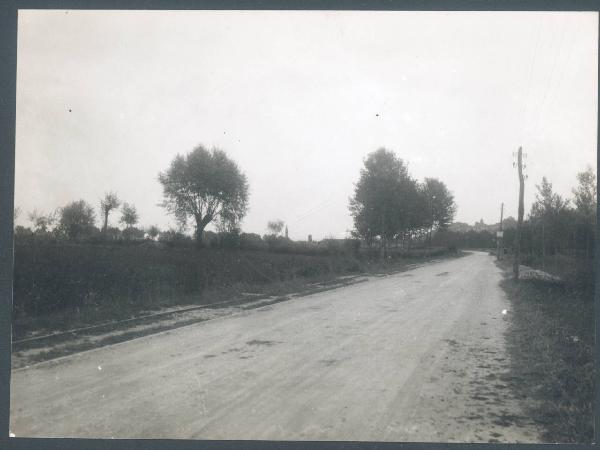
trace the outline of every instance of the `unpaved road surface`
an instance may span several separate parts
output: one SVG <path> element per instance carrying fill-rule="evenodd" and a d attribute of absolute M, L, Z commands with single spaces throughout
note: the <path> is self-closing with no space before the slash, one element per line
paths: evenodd
<path fill-rule="evenodd" d="M 503 336 L 511 316 L 508 302 L 498 285 L 502 275 L 490 255 L 474 252 L 464 257 L 430 264 L 408 271 L 341 288 L 70 356 L 12 372 L 10 431 L 18 436 L 52 437 L 319 440 L 482 442 L 538 442 L 539 430 L 523 415 L 524 399 L 516 399 L 506 383 L 509 361 Z"/>

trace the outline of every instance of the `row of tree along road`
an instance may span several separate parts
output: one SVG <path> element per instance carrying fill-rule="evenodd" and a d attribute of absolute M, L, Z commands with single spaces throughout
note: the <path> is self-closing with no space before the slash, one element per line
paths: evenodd
<path fill-rule="evenodd" d="M 572 190 L 572 198 L 566 198 L 555 192 L 551 183 L 545 176 L 535 188 L 535 200 L 527 213 L 522 225 L 521 244 L 525 264 L 531 263 L 531 257 L 548 259 L 557 255 L 567 255 L 587 259 L 592 259 L 595 242 L 596 212 L 596 176 L 593 170 L 589 167 L 576 175 L 577 186 Z M 496 234 L 500 229 L 500 223 L 486 224 L 482 220 L 472 225 L 455 221 L 446 229 L 435 234 L 432 241 L 434 245 L 452 245 L 462 248 L 496 248 Z M 514 245 L 517 222 L 513 217 L 507 217 L 502 221 L 503 245 L 509 252 Z"/>
<path fill-rule="evenodd" d="M 451 194 L 441 182 L 429 178 L 420 183 L 410 177 L 404 163 L 388 150 L 380 149 L 367 156 L 349 206 L 356 226 L 354 237 L 345 239 L 324 239 L 318 242 L 290 240 L 283 220 L 272 220 L 267 223 L 267 235 L 242 233 L 240 225 L 248 209 L 248 181 L 238 166 L 223 151 L 199 146 L 186 155 L 178 155 L 157 178 L 163 189 L 162 207 L 177 220 L 179 230 L 160 231 L 157 227 L 138 228 L 139 216 L 133 204 L 122 201 L 116 193 L 108 192 L 99 202 L 101 227 L 96 228 L 97 217 L 93 207 L 84 200 L 77 200 L 49 215 L 35 211 L 29 215 L 33 228 L 16 227 L 14 285 L 14 332 L 21 337 L 36 325 L 29 319 L 65 311 L 64 320 L 86 322 L 100 317 L 111 318 L 134 314 L 138 311 L 178 304 L 214 302 L 218 298 L 236 298 L 249 291 L 270 293 L 304 288 L 308 278 L 312 283 L 330 281 L 337 276 L 387 268 L 389 263 L 378 258 L 379 251 L 387 252 L 392 244 L 400 248 L 416 238 L 423 240 L 435 229 L 446 226 L 451 220 L 455 209 Z M 426 250 L 411 248 L 411 256 L 429 256 L 444 253 L 444 249 Z M 180 231 L 191 225 L 194 230 L 193 237 Z M 110 227 L 114 215 L 123 228 Z M 212 224 L 218 232 L 206 230 Z M 195 250 L 194 241 L 202 250 Z"/>
<path fill-rule="evenodd" d="M 94 208 L 83 200 L 72 202 L 51 215 L 34 211 L 29 216 L 34 229 L 18 226 L 15 231 L 14 312 L 26 316 L 73 308 L 101 307 L 110 312 L 114 305 L 149 308 L 154 302 L 196 302 L 201 295 L 211 298 L 223 289 L 238 289 L 243 293 L 250 286 L 278 283 L 300 283 L 303 278 L 320 279 L 369 269 L 374 264 L 384 265 L 376 256 L 423 256 L 440 255 L 448 248 L 496 247 L 493 233 L 482 224 L 464 232 L 453 231 L 460 224 L 451 224 L 456 208 L 452 195 L 443 182 L 431 177 L 420 182 L 410 176 L 405 163 L 389 150 L 380 149 L 367 155 L 349 203 L 349 211 L 354 220 L 352 237 L 344 240 L 293 241 L 286 236 L 284 221 L 269 221 L 266 236 L 241 232 L 240 224 L 248 209 L 248 181 L 238 166 L 221 151 L 198 147 L 185 156 L 177 156 L 158 178 L 163 187 L 163 207 L 175 217 L 181 228 L 191 224 L 195 229 L 194 238 L 177 230 L 160 231 L 157 227 L 138 228 L 139 216 L 134 205 L 123 201 L 111 191 L 100 200 L 101 228 L 97 228 Z M 570 202 L 552 191 L 552 185 L 544 179 L 538 189 L 537 199 L 523 227 L 522 246 L 526 264 L 543 267 L 548 256 L 556 266 L 562 265 L 586 274 L 586 286 L 591 285 L 591 260 L 594 241 L 596 201 L 595 175 L 590 169 L 578 175 L 579 184 Z M 510 252 L 512 230 L 507 219 L 504 240 Z M 116 214 L 123 229 L 109 226 L 111 216 Z M 196 252 L 193 240 L 206 249 Z M 218 233 L 205 228 L 213 223 Z M 238 252 L 223 251 L 222 248 L 237 248 Z"/>
<path fill-rule="evenodd" d="M 161 204 L 175 219 L 180 229 L 161 232 L 158 227 L 138 228 L 139 216 L 134 205 L 120 200 L 116 193 L 108 192 L 100 201 L 102 228 L 97 229 L 94 208 L 83 200 L 77 200 L 48 215 L 35 210 L 28 215 L 34 228 L 16 227 L 17 237 L 35 235 L 75 241 L 90 240 L 102 241 L 156 239 L 166 241 L 187 240 L 182 232 L 191 224 L 194 229 L 194 240 L 198 246 L 203 246 L 209 224 L 214 224 L 221 237 L 225 235 L 241 236 L 240 225 L 248 210 L 248 181 L 243 172 L 222 150 L 199 146 L 186 155 L 177 155 L 166 170 L 157 176 L 163 188 L 163 200 Z M 431 237 L 433 231 L 445 227 L 452 222 L 456 209 L 452 194 L 442 181 L 428 177 L 421 184 L 409 175 L 406 164 L 392 152 L 382 148 L 370 154 L 366 159 L 349 206 L 355 227 L 352 237 L 370 246 L 377 245 L 385 255 L 391 245 L 402 248 Z M 276 220 L 268 223 L 267 241 L 283 231 L 284 221 Z M 124 229 L 109 226 L 109 216 L 120 209 L 121 216 L 119 222 L 124 225 Z M 245 234 L 246 241 L 260 239 L 259 235 Z"/>
<path fill-rule="evenodd" d="M 107 242 L 148 239 L 169 242 L 189 242 L 192 238 L 182 233 L 189 225 L 193 226 L 197 246 L 221 244 L 232 247 L 243 245 L 255 248 L 281 248 L 296 249 L 286 235 L 281 237 L 284 221 L 270 221 L 266 236 L 241 232 L 240 225 L 248 210 L 248 180 L 238 166 L 221 150 L 199 146 L 186 155 L 177 155 L 166 170 L 157 175 L 163 189 L 162 207 L 175 218 L 180 228 L 161 231 L 155 226 L 138 228 L 139 216 L 134 205 L 121 201 L 115 193 L 109 192 L 100 201 L 102 228 L 97 229 L 94 208 L 83 200 L 75 201 L 49 215 L 35 210 L 29 215 L 33 228 L 16 227 L 17 238 L 32 235 L 71 241 L 90 241 Z M 453 196 L 442 180 L 427 178 L 420 182 L 410 176 L 405 162 L 391 151 L 381 148 L 369 154 L 365 159 L 353 194 L 349 200 L 349 211 L 355 224 L 351 236 L 359 245 L 377 247 L 383 257 L 391 247 L 405 249 L 424 244 L 463 247 L 496 247 L 494 233 L 480 230 L 457 233 L 457 224 L 451 225 L 457 209 Z M 551 184 L 545 177 L 537 188 L 536 199 L 522 229 L 522 248 L 529 257 L 542 256 L 543 265 L 547 256 L 565 253 L 591 258 L 595 240 L 596 192 L 596 175 L 589 168 L 577 175 L 578 184 L 570 201 L 553 192 Z M 505 220 L 504 246 L 511 250 L 514 242 L 513 218 Z M 109 226 L 109 216 L 119 210 L 122 229 Z M 218 232 L 207 231 L 208 224 L 213 224 Z"/>
<path fill-rule="evenodd" d="M 383 256 L 392 243 L 402 247 L 426 236 L 430 242 L 433 230 L 446 228 L 453 220 L 456 210 L 456 206 L 452 195 L 444 183 L 436 178 L 426 178 L 422 184 L 411 177 L 405 163 L 392 152 L 382 148 L 367 156 L 353 195 L 350 201 L 350 211 L 353 217 L 355 228 L 352 234 L 371 245 L 375 242 L 379 243 Z"/>

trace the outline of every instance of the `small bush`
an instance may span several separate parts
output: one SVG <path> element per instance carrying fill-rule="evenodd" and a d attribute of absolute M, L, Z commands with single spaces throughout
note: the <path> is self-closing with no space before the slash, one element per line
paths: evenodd
<path fill-rule="evenodd" d="M 239 230 L 232 230 L 234 231 L 222 232 L 218 233 L 218 237 L 219 247 L 222 248 L 231 249 L 240 248 L 241 242 L 241 238 Z"/>
<path fill-rule="evenodd" d="M 121 234 L 122 234 L 123 239 L 130 240 L 143 240 L 145 234 L 143 230 L 135 227 L 128 227 L 123 230 Z"/>
<path fill-rule="evenodd" d="M 187 245 L 191 244 L 192 240 L 190 237 L 180 232 L 173 230 L 168 230 L 160 233 L 158 237 L 158 241 L 164 243 L 169 246 L 172 247 Z"/>
<path fill-rule="evenodd" d="M 240 236 L 240 248 L 244 249 L 253 250 L 265 250 L 268 248 L 268 244 L 262 239 L 260 235 L 252 233 L 242 233 Z"/>

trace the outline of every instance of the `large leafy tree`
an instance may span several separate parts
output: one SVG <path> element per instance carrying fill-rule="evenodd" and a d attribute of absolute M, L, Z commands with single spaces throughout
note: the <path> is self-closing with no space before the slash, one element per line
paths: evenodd
<path fill-rule="evenodd" d="M 569 208 L 569 201 L 553 191 L 552 183 L 549 182 L 546 177 L 543 177 L 540 185 L 536 185 L 537 192 L 535 196 L 536 200 L 532 205 L 530 216 L 533 226 L 541 230 L 542 250 L 544 256 L 549 245 L 556 252 L 561 245 L 565 245 L 571 216 Z"/>
<path fill-rule="evenodd" d="M 190 218 L 194 219 L 196 225 L 195 234 L 197 243 L 201 244 L 203 231 L 208 224 L 215 221 L 220 228 L 233 229 L 237 226 L 247 211 L 248 191 L 248 185 L 246 177 L 240 170 L 235 162 L 228 158 L 224 151 L 217 149 L 207 150 L 202 146 L 198 146 L 190 153 L 184 156 L 177 155 L 167 170 L 159 174 L 159 181 L 163 186 L 164 200 L 163 205 L 181 223 L 185 223 Z"/>
<path fill-rule="evenodd" d="M 444 229 L 453 221 L 456 210 L 456 206 L 454 201 L 454 197 L 443 182 L 435 178 L 425 178 L 424 182 L 420 185 L 420 189 L 422 197 L 422 202 L 423 222 L 427 229 L 430 241 L 432 231 L 438 229 Z"/>
<path fill-rule="evenodd" d="M 368 155 L 361 170 L 359 181 L 356 183 L 354 195 L 350 200 L 349 208 L 354 220 L 356 234 L 369 241 L 375 238 L 380 238 L 382 253 L 386 251 L 389 241 L 395 236 L 414 225 L 415 219 L 415 209 L 418 203 L 418 191 L 416 181 L 410 177 L 405 163 L 392 152 L 383 147 Z"/>

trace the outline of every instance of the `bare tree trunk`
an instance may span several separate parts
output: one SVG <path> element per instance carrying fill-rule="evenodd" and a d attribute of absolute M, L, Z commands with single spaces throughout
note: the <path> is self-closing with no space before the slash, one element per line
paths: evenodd
<path fill-rule="evenodd" d="M 196 247 L 200 248 L 201 246 L 202 248 L 203 240 L 203 229 L 201 229 L 198 225 L 196 226 L 195 235 Z"/>
<path fill-rule="evenodd" d="M 209 224 L 213 217 L 207 216 L 202 217 L 198 216 L 195 216 L 196 222 L 195 239 L 197 248 L 201 248 L 203 244 L 203 233 L 205 228 Z"/>
<path fill-rule="evenodd" d="M 103 232 L 106 233 L 107 231 L 107 224 L 108 220 L 109 212 L 107 209 L 104 213 L 104 219 Z"/>

